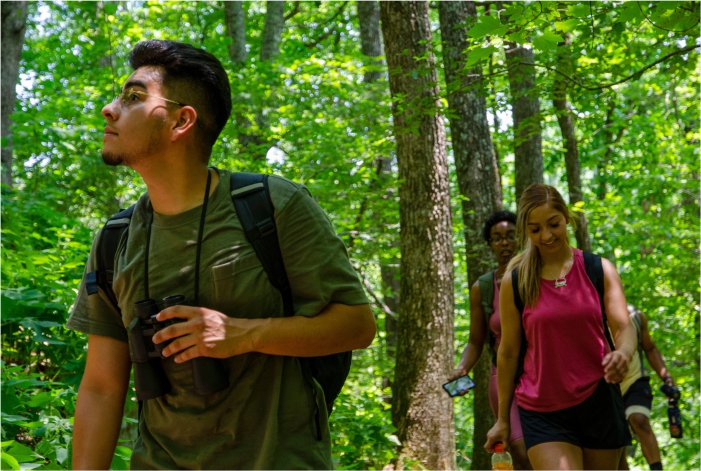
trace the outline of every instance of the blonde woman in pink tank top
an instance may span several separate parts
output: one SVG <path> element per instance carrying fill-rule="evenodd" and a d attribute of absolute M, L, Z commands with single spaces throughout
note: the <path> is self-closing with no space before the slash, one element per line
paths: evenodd
<path fill-rule="evenodd" d="M 451 381 L 471 372 L 481 355 L 486 340 L 490 339 L 489 346 L 498 347 L 501 339 L 501 330 L 499 310 L 499 287 L 508 264 L 516 250 L 516 215 L 508 211 L 498 211 L 489 215 L 485 222 L 482 232 L 483 237 L 495 256 L 498 263 L 497 269 L 490 272 L 494 288 L 494 299 L 482 299 L 486 294 L 481 292 L 479 279 L 472 287 L 470 293 L 470 325 L 469 340 L 462 353 L 459 364 L 447 381 Z M 511 433 L 509 439 L 514 468 L 518 470 L 528 470 L 532 469 L 528 460 L 521 430 L 517 407 L 514 402 L 511 411 Z M 496 365 L 492 362 L 492 372 L 490 376 L 488 389 L 490 405 L 496 419 L 498 404 Z M 483 306 L 491 307 L 488 325 Z"/>
<path fill-rule="evenodd" d="M 515 395 L 528 456 L 534 469 L 616 469 L 622 447 L 631 442 L 618 383 L 624 378 L 635 347 L 635 331 L 629 319 L 621 280 L 615 268 L 608 260 L 602 259 L 604 278 L 604 306 L 617 349 L 612 352 L 605 338 L 599 297 L 585 270 L 583 252 L 569 246 L 568 225 L 575 223 L 564 201 L 555 188 L 541 183 L 528 187 L 519 200 L 517 227 L 522 252 L 510 262 L 502 281 L 500 293 L 501 341 L 498 352 L 498 380 L 499 406 L 497 422 L 488 434 L 485 448 L 491 451 L 496 442 L 508 443 L 511 425 L 510 410 Z M 523 331 L 527 345 L 522 374 L 515 382 Z M 512 274 L 518 268 L 518 291 L 524 306 L 522 314 L 515 305 Z"/>

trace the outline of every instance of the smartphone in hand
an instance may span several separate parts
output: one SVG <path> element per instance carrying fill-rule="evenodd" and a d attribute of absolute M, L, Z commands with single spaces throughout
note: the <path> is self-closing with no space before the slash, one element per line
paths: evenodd
<path fill-rule="evenodd" d="M 446 383 L 442 385 L 444 389 L 449 395 L 451 397 L 455 397 L 465 392 L 466 391 L 474 388 L 475 384 L 471 378 L 466 374 L 452 381 Z"/>

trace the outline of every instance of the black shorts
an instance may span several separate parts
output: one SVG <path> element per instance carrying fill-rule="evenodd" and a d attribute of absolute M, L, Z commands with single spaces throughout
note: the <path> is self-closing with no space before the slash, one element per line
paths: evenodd
<path fill-rule="evenodd" d="M 553 442 L 566 442 L 582 448 L 597 449 L 616 449 L 631 444 L 631 437 L 624 413 L 623 400 L 620 391 L 620 387 L 616 384 L 610 384 L 601 379 L 592 395 L 580 404 L 559 411 L 547 412 L 537 412 L 524 409 L 519 406 L 519 411 L 526 449 L 542 443 Z"/>
<path fill-rule="evenodd" d="M 650 416 L 653 396 L 650 384 L 650 377 L 644 376 L 635 381 L 629 388 L 623 398 L 626 419 L 633 413 L 640 413 L 648 417 Z"/>

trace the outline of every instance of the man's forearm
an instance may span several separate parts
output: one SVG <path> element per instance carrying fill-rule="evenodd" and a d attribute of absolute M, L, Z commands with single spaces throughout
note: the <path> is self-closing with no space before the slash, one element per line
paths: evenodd
<path fill-rule="evenodd" d="M 109 469 L 114 453 L 120 431 L 124 409 L 125 393 L 103 394 L 81 388 L 79 391 L 76 405 L 72 444 L 73 448 L 73 469 Z"/>
<path fill-rule="evenodd" d="M 650 365 L 657 373 L 662 380 L 665 381 L 667 377 L 671 377 L 667 369 L 663 358 L 660 352 L 656 346 L 651 349 L 645 352 L 647 358 Z"/>
<path fill-rule="evenodd" d="M 259 325 L 254 331 L 253 349 L 258 352 L 275 355 L 306 357 L 327 355 L 340 352 L 367 347 L 373 340 L 376 328 L 372 312 L 368 305 L 349 306 L 340 304 L 331 304 L 315 317 L 296 316 L 288 318 L 261 319 Z"/>

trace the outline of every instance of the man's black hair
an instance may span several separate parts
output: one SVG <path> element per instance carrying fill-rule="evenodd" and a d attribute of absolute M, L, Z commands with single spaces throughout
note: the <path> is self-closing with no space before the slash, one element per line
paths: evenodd
<path fill-rule="evenodd" d="M 491 228 L 500 222 L 505 221 L 510 222 L 516 225 L 517 221 L 517 215 L 509 211 L 498 211 L 489 215 L 485 222 L 482 233 L 485 240 L 489 245 L 491 237 Z"/>
<path fill-rule="evenodd" d="M 129 64 L 133 70 L 146 66 L 157 66 L 162 68 L 163 85 L 168 91 L 168 98 L 191 105 L 197 112 L 204 136 L 204 140 L 209 154 L 212 147 L 228 120 L 232 110 L 231 92 L 228 77 L 221 63 L 213 54 L 185 43 L 163 40 L 148 40 L 138 42 L 130 53 Z"/>

